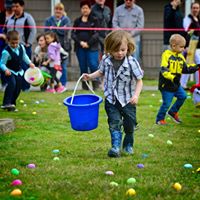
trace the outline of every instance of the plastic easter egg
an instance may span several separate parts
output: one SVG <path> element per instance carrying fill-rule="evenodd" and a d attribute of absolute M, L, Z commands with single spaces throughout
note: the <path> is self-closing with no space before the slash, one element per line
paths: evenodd
<path fill-rule="evenodd" d="M 54 157 L 53 160 L 56 161 L 60 160 L 59 157 Z"/>
<path fill-rule="evenodd" d="M 34 112 L 31 113 L 34 115 L 36 115 L 38 113 L 34 111 Z"/>
<path fill-rule="evenodd" d="M 110 176 L 114 175 L 114 172 L 112 171 L 106 171 L 105 173 L 106 175 L 110 175 Z"/>
<path fill-rule="evenodd" d="M 11 170 L 11 174 L 15 175 L 19 175 L 20 173 L 20 171 L 18 169 L 14 168 Z"/>
<path fill-rule="evenodd" d="M 134 178 L 129 178 L 128 180 L 127 178 L 127 183 L 130 184 L 135 184 L 136 183 L 136 179 Z"/>
<path fill-rule="evenodd" d="M 167 140 L 167 143 L 168 145 L 172 145 L 173 144 L 171 140 Z"/>
<path fill-rule="evenodd" d="M 52 153 L 57 154 L 61 153 L 60 152 L 60 150 L 59 149 L 56 149 L 52 150 Z"/>
<path fill-rule="evenodd" d="M 110 181 L 110 186 L 117 187 L 118 187 L 118 183 L 113 181 L 111 183 Z"/>
<path fill-rule="evenodd" d="M 200 130 L 197 131 L 200 133 Z"/>
<path fill-rule="evenodd" d="M 132 188 L 131 188 L 127 190 L 126 195 L 126 196 L 131 197 L 135 196 L 136 195 L 136 191 Z"/>
<path fill-rule="evenodd" d="M 141 164 L 137 164 L 137 167 L 141 169 L 142 168 L 144 168 L 144 165 L 140 163 Z"/>
<path fill-rule="evenodd" d="M 22 185 L 22 181 L 19 179 L 15 179 L 17 180 L 12 181 L 11 185 L 13 186 Z"/>
<path fill-rule="evenodd" d="M 22 105 L 25 107 L 27 107 L 27 104 Z"/>
<path fill-rule="evenodd" d="M 192 165 L 188 163 L 189 164 L 184 164 L 184 168 L 191 169 L 193 166 Z"/>
<path fill-rule="evenodd" d="M 155 136 L 152 134 L 148 134 L 149 137 L 153 138 Z"/>
<path fill-rule="evenodd" d="M 173 184 L 173 188 L 177 191 L 180 191 L 182 188 L 181 184 L 177 182 L 178 183 Z"/>
<path fill-rule="evenodd" d="M 142 154 L 142 158 L 147 158 L 148 156 L 148 154 L 144 153 Z"/>
<path fill-rule="evenodd" d="M 20 103 L 23 104 L 24 102 L 24 100 L 20 100 Z"/>
<path fill-rule="evenodd" d="M 33 163 L 31 163 L 27 165 L 27 169 L 28 168 L 32 169 L 36 167 L 37 166 Z"/>
<path fill-rule="evenodd" d="M 40 102 L 39 101 L 35 101 L 35 104 L 40 104 Z"/>
<path fill-rule="evenodd" d="M 12 196 L 18 196 L 22 195 L 22 191 L 19 189 L 15 189 L 9 194 Z"/>
<path fill-rule="evenodd" d="M 155 94 L 154 93 L 151 94 L 154 98 Z"/>
<path fill-rule="evenodd" d="M 199 168 L 195 171 L 198 173 L 200 173 L 200 168 Z"/>

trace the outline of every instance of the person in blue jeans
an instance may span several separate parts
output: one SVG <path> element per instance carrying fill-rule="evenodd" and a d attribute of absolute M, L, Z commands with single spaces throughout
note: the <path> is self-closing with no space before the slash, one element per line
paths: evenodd
<path fill-rule="evenodd" d="M 75 30 L 75 28 L 72 32 L 72 38 L 75 42 L 75 49 L 79 64 L 80 69 L 80 73 L 81 75 L 84 73 L 88 73 L 88 69 L 90 69 L 90 72 L 95 72 L 98 68 L 98 64 L 99 55 L 98 51 L 99 41 L 99 36 L 98 31 L 94 30 Z M 80 2 L 81 13 L 81 17 L 77 18 L 74 23 L 74 27 L 87 28 L 93 28 L 98 27 L 98 20 L 91 13 L 91 6 L 90 1 L 84 0 Z M 92 82 L 93 88 L 94 90 L 99 88 L 99 80 L 93 80 Z M 87 90 L 88 88 L 85 82 L 83 80 L 82 85 L 82 89 L 83 89 Z"/>
<path fill-rule="evenodd" d="M 5 89 L 3 101 L 1 108 L 5 110 L 11 111 L 15 111 L 16 103 L 16 101 L 21 91 L 22 87 L 22 83 L 23 79 L 24 71 L 22 67 L 22 63 L 23 61 L 32 68 L 36 66 L 31 62 L 31 61 L 26 53 L 26 51 L 23 45 L 19 43 L 20 39 L 20 35 L 17 31 L 13 30 L 8 32 L 7 35 L 8 44 L 5 48 L 2 53 L 2 56 L 0 62 L 0 69 L 5 73 L 7 81 L 7 85 Z"/>
<path fill-rule="evenodd" d="M 122 126 L 125 133 L 122 146 L 124 152 L 129 155 L 133 155 L 134 133 L 134 129 L 136 122 L 136 105 L 138 101 L 139 96 L 142 89 L 143 82 L 142 81 L 143 73 L 138 62 L 132 55 L 135 49 L 135 45 L 133 39 L 129 33 L 125 31 L 121 30 L 117 30 L 110 33 L 106 36 L 105 41 L 105 55 L 103 56 L 99 66 L 99 70 L 91 74 L 84 74 L 83 77 L 85 81 L 99 77 L 104 77 L 104 86 L 105 104 L 105 108 L 108 118 L 108 122 L 111 138 L 111 143 L 112 147 L 108 152 L 108 157 L 119 157 L 121 148 L 122 138 Z"/>
<path fill-rule="evenodd" d="M 198 70 L 200 65 L 196 64 L 192 64 L 188 65 L 182 53 L 184 50 L 186 43 L 186 41 L 184 37 L 179 34 L 173 34 L 170 38 L 169 42 L 170 44 L 171 49 L 164 51 L 162 55 L 161 66 L 161 68 L 159 76 L 159 89 L 161 93 L 163 102 L 158 112 L 156 119 L 156 124 L 161 125 L 166 125 L 165 117 L 167 113 L 176 123 L 180 123 L 182 122 L 178 115 L 178 113 L 180 109 L 187 97 L 187 96 L 184 90 L 180 84 L 181 73 L 185 73 L 186 74 L 193 73 Z M 172 101 L 175 96 L 177 99 L 173 105 L 171 106 Z"/>

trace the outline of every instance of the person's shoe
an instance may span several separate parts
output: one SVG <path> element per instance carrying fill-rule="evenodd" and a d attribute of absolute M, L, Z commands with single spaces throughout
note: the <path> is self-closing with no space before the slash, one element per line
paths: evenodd
<path fill-rule="evenodd" d="M 167 122 L 164 120 L 159 120 L 161 121 L 156 121 L 156 124 L 159 125 L 167 125 Z"/>
<path fill-rule="evenodd" d="M 49 88 L 45 90 L 47 91 L 46 92 L 52 93 L 56 93 L 56 90 L 53 88 Z"/>
<path fill-rule="evenodd" d="M 10 110 L 15 109 L 15 105 L 11 104 L 5 104 L 7 105 L 3 105 L 2 104 L 1 109 L 7 110 Z"/>
<path fill-rule="evenodd" d="M 168 112 L 168 114 L 173 120 L 175 122 L 179 124 L 180 123 L 182 123 L 181 119 L 179 117 L 177 112 Z"/>
<path fill-rule="evenodd" d="M 59 86 L 56 90 L 56 92 L 61 93 L 65 92 L 67 90 L 66 87 L 62 86 Z"/>
<path fill-rule="evenodd" d="M 114 158 L 119 157 L 120 157 L 120 149 L 118 148 L 112 147 L 108 152 L 108 156 L 111 157 L 116 157 Z"/>
<path fill-rule="evenodd" d="M 123 150 L 125 154 L 129 155 L 133 155 L 134 151 L 133 153 L 133 147 L 129 145 L 127 145 Z"/>

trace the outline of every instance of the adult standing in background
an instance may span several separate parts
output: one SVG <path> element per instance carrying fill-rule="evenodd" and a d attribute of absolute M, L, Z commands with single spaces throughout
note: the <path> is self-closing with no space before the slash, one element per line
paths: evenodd
<path fill-rule="evenodd" d="M 109 7 L 105 5 L 105 1 L 107 0 L 95 0 L 95 4 L 92 7 L 92 15 L 93 15 L 98 19 L 99 27 L 104 28 L 111 28 L 112 26 L 112 15 L 111 11 Z M 99 31 L 99 35 L 100 51 L 102 55 L 104 51 L 104 40 L 108 32 L 109 31 L 102 30 L 104 31 Z"/>
<path fill-rule="evenodd" d="M 164 6 L 164 29 L 183 29 L 183 16 L 180 10 L 181 0 L 171 0 L 168 4 Z M 164 31 L 163 34 L 163 39 L 164 47 L 163 45 L 164 50 L 168 49 L 169 47 L 169 40 L 172 34 L 176 34 L 174 33 L 180 34 L 185 37 L 184 31 Z"/>
<path fill-rule="evenodd" d="M 84 30 L 72 29 L 72 38 L 75 42 L 75 50 L 79 64 L 80 69 L 80 73 L 81 75 L 84 73 L 88 73 L 89 69 L 91 73 L 95 72 L 98 68 L 98 63 L 99 65 L 98 59 L 99 55 L 98 51 L 99 43 L 99 32 L 95 30 L 87 30 L 88 27 L 91 28 L 99 27 L 97 18 L 92 15 L 91 14 L 91 4 L 89 0 L 82 0 L 80 3 L 81 16 L 75 19 L 73 27 L 87 28 Z M 99 80 L 94 80 L 92 81 L 93 89 L 95 90 L 99 88 Z M 88 90 L 88 86 L 84 80 L 82 83 L 82 89 L 87 90 Z"/>
<path fill-rule="evenodd" d="M 45 26 L 47 26 L 52 27 L 50 26 L 57 27 L 70 27 L 71 25 L 71 21 L 69 17 L 67 15 L 66 17 L 65 9 L 64 5 L 61 3 L 57 3 L 54 8 L 54 14 L 55 15 L 51 16 L 45 20 Z M 57 29 L 45 28 L 45 31 L 47 31 L 51 30 L 56 33 L 57 36 L 62 47 L 65 51 L 70 52 L 71 50 L 71 46 L 69 38 L 69 30 L 61 29 Z M 66 86 L 67 82 L 67 70 L 68 58 L 64 57 L 61 56 L 62 75 L 60 79 L 61 82 L 63 86 Z"/>
<path fill-rule="evenodd" d="M 19 33 L 20 37 L 20 43 L 24 45 L 26 52 L 26 53 L 31 60 L 32 52 L 32 45 L 35 40 L 37 30 L 36 32 L 36 30 L 35 26 L 36 26 L 34 18 L 28 13 L 26 12 L 24 12 L 24 8 L 25 4 L 24 0 L 13 0 L 13 5 L 14 15 L 9 18 L 6 24 L 6 26 L 4 32 L 6 33 L 12 30 L 16 30 Z M 22 86 L 22 90 L 25 91 L 29 90 L 30 86 L 30 84 L 28 84 L 23 78 Z M 23 61 L 22 67 L 24 70 L 25 71 L 30 67 L 24 62 Z M 30 26 L 31 27 L 28 27 L 26 26 Z M 21 27 L 24 26 L 25 26 L 25 27 Z"/>
<path fill-rule="evenodd" d="M 198 37 L 196 38 L 198 39 L 199 37 L 199 41 L 197 45 L 196 53 L 199 54 L 200 54 L 200 31 L 195 31 L 192 29 L 200 29 L 200 16 L 199 18 L 200 10 L 200 6 L 199 2 L 193 2 L 191 5 L 191 13 L 184 18 L 183 21 L 183 26 L 185 30 L 185 31 L 189 33 L 188 35 L 187 42 L 187 46 L 189 45 L 189 41 L 191 37 L 192 36 Z M 188 80 L 190 76 L 190 74 L 182 74 L 180 82 L 182 87 L 185 89 L 188 89 L 187 84 Z M 195 74 L 196 83 L 199 83 L 199 72 L 198 70 Z M 194 62 L 197 63 L 196 57 L 195 55 Z"/>
<path fill-rule="evenodd" d="M 144 28 L 144 13 L 142 8 L 135 4 L 135 0 L 124 0 L 125 3 L 117 7 L 114 13 L 113 19 L 112 22 L 114 28 Z M 135 53 L 134 54 L 135 58 L 139 61 L 141 60 L 140 56 L 141 48 L 141 31 L 139 30 L 131 30 L 133 31 L 129 31 L 132 35 L 135 41 L 136 47 Z"/>

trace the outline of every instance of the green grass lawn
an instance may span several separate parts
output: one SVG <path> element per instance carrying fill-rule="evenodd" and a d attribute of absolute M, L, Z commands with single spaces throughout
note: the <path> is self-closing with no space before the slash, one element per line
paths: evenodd
<path fill-rule="evenodd" d="M 184 124 L 178 125 L 167 118 L 168 126 L 162 127 L 155 125 L 155 117 L 160 104 L 161 97 L 159 91 L 146 91 L 142 92 L 137 110 L 137 114 L 140 127 L 135 133 L 134 156 L 124 156 L 120 158 L 114 159 L 107 157 L 107 152 L 110 147 L 110 139 L 107 122 L 107 118 L 104 109 L 104 103 L 100 104 L 99 125 L 96 130 L 85 132 L 79 132 L 71 129 L 70 122 L 66 107 L 62 103 L 64 98 L 71 95 L 72 91 L 61 94 L 50 94 L 39 92 L 35 92 L 21 93 L 18 103 L 17 107 L 20 111 L 15 113 L 0 111 L 0 118 L 13 118 L 16 123 L 16 130 L 8 134 L 0 135 L 0 199 L 4 200 L 13 199 L 36 200 L 66 200 L 70 199 L 77 200 L 119 200 L 128 199 L 125 194 L 129 188 L 135 188 L 137 195 L 132 199 L 147 200 L 200 200 L 200 173 L 195 172 L 200 166 L 200 117 L 200 110 L 195 108 L 191 98 L 187 99 L 180 112 Z M 11 197 L 10 192 L 15 188 L 20 188 L 23 193 L 21 197 Z M 15 179 L 19 179 L 24 183 L 18 187 L 11 186 L 11 182 Z M 175 182 L 179 182 L 182 186 L 182 190 L 178 192 L 171 187 Z M 58 148 L 60 152 L 58 161 L 53 160 L 54 155 L 51 151 Z M 13 175 L 9 172 L 12 168 L 16 168 L 21 171 L 18 176 Z M 132 185 L 128 185 L 126 181 L 131 177 L 136 178 L 136 183 Z M 30 163 L 36 164 L 36 169 L 29 169 L 25 166 Z M 193 164 L 193 169 L 186 169 L 182 166 L 187 163 Z M 114 176 L 104 175 L 107 170 L 113 170 Z M 112 180 L 118 183 L 118 187 L 113 187 L 109 185 Z M 138 169 L 137 167 L 138 162 L 144 164 L 144 169 Z M 171 140 L 174 144 L 168 145 L 167 140 Z M 0 102 L 4 94 L 0 91 Z M 147 158 L 142 157 L 143 153 L 148 154 Z M 24 100 L 26 107 L 19 101 Z M 44 100 L 38 104 L 34 102 Z M 154 134 L 153 138 L 147 135 Z M 98 92 L 102 97 L 104 93 Z M 34 116 L 32 112 L 38 112 Z M 84 93 L 80 91 L 77 93 Z"/>

